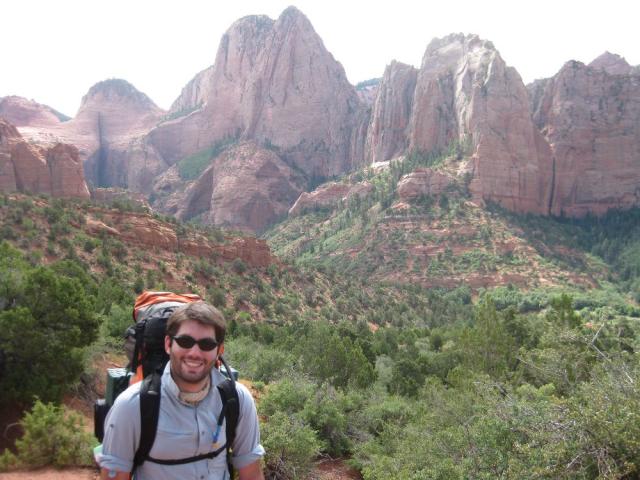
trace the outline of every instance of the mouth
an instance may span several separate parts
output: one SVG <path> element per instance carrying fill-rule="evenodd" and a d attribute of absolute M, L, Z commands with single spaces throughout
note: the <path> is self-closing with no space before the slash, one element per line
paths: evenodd
<path fill-rule="evenodd" d="M 183 364 L 189 369 L 199 369 L 203 367 L 204 366 L 204 362 L 199 360 L 193 360 L 185 359 L 184 361 L 183 359 Z"/>

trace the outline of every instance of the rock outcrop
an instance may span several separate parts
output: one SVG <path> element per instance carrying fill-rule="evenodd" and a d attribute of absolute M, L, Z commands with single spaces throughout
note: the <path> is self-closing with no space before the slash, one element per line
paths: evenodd
<path fill-rule="evenodd" d="M 553 197 L 550 202 L 550 214 L 578 217 L 588 214 L 600 215 L 611 209 L 627 208 L 640 205 L 640 75 L 627 68 L 628 64 L 621 58 L 610 54 L 605 54 L 594 61 L 590 66 L 574 61 L 569 62 L 552 78 L 546 81 L 543 92 L 534 105 L 534 120 L 550 144 L 555 158 Z"/>
<path fill-rule="evenodd" d="M 182 251 L 195 256 L 216 259 L 229 262 L 239 258 L 252 267 L 265 267 L 275 261 L 268 246 L 264 240 L 248 237 L 238 237 L 228 238 L 222 243 L 213 242 L 203 235 L 195 233 L 191 233 L 187 235 L 178 235 L 175 228 L 171 225 L 161 221 L 146 213 L 136 213 L 130 212 L 122 214 L 109 210 L 96 209 L 93 213 L 99 214 L 100 220 L 91 215 L 86 219 L 86 229 L 92 234 L 108 235 L 118 238 L 128 244 L 140 245 L 151 250 L 157 248 L 167 250 L 171 252 Z"/>
<path fill-rule="evenodd" d="M 616 54 L 611 53 L 607 51 L 592 61 L 588 66 L 595 69 L 603 70 L 611 75 L 628 75 L 634 73 L 635 69 L 622 57 Z"/>
<path fill-rule="evenodd" d="M 382 79 L 378 78 L 369 80 L 356 85 L 356 92 L 361 102 L 365 105 L 369 107 L 373 106 L 374 103 L 377 96 L 380 85 Z"/>
<path fill-rule="evenodd" d="M 151 178 L 166 169 L 166 164 L 147 143 L 143 136 L 161 120 L 165 112 L 157 107 L 148 97 L 124 80 L 112 79 L 95 84 L 84 97 L 76 117 L 71 121 L 68 130 L 86 147 L 85 172 L 91 184 L 100 187 L 115 187 L 128 188 L 134 191 L 148 192 L 150 188 Z"/>
<path fill-rule="evenodd" d="M 447 192 L 449 187 L 455 182 L 455 178 L 448 175 L 429 168 L 420 168 L 402 177 L 397 186 L 398 196 L 401 202 L 405 202 L 413 200 L 422 196 L 438 196 Z"/>
<path fill-rule="evenodd" d="M 42 193 L 58 197 L 89 198 L 89 191 L 84 180 L 82 166 L 77 150 L 74 146 L 60 143 L 48 148 L 30 144 L 25 141 L 14 126 L 0 118 L 0 191 L 18 191 L 24 193 Z"/>
<path fill-rule="evenodd" d="M 338 206 L 340 202 L 347 202 L 354 196 L 358 196 L 363 197 L 372 191 L 373 187 L 369 182 L 362 182 L 353 184 L 329 182 L 311 192 L 303 192 L 298 198 L 289 211 L 289 216 L 296 216 L 308 211 L 320 208 L 334 208 Z"/>
<path fill-rule="evenodd" d="M 198 76 L 175 103 L 175 109 L 187 111 L 194 109 L 189 115 L 164 123 L 152 131 L 150 135 L 153 144 L 169 164 L 207 148 L 222 139 L 231 137 L 274 146 L 279 149 L 279 156 L 301 170 L 309 177 L 328 177 L 346 172 L 352 165 L 352 132 L 360 111 L 364 109 L 352 85 L 348 83 L 343 68 L 329 53 L 305 16 L 294 7 L 288 7 L 276 21 L 264 16 L 250 16 L 236 21 L 222 38 L 213 67 Z"/>

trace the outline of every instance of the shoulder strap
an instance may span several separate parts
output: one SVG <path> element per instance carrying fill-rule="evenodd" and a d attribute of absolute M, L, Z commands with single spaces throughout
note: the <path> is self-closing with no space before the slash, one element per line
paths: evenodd
<path fill-rule="evenodd" d="M 188 463 L 206 458 L 213 458 L 226 448 L 227 452 L 227 459 L 230 476 L 233 479 L 233 467 L 231 461 L 231 452 L 236 433 L 236 429 L 239 418 L 239 399 L 235 383 L 232 377 L 227 379 L 217 386 L 221 397 L 222 405 L 219 421 L 222 422 L 222 417 L 226 418 L 226 445 L 217 451 L 185 459 L 167 460 L 150 459 L 149 454 L 154 442 L 157 430 L 160 406 L 161 372 L 154 372 L 143 380 L 140 393 L 141 431 L 139 446 L 135 454 L 132 472 L 147 460 L 157 463 L 172 465 Z M 231 371 L 223 360 L 227 371 Z"/>
<path fill-rule="evenodd" d="M 239 405 L 239 399 L 234 379 L 231 373 L 231 370 L 222 357 L 220 358 L 230 376 L 217 386 L 222 402 L 222 411 L 226 417 L 226 437 L 227 459 L 230 478 L 233 478 L 233 467 L 231 462 L 233 443 L 235 439 L 240 410 Z"/>
<path fill-rule="evenodd" d="M 161 394 L 160 396 L 162 374 L 159 372 L 154 372 L 143 380 L 141 387 L 140 394 L 141 430 L 140 442 L 134 458 L 133 472 L 138 467 L 144 463 L 148 456 L 155 439 L 159 415 Z"/>

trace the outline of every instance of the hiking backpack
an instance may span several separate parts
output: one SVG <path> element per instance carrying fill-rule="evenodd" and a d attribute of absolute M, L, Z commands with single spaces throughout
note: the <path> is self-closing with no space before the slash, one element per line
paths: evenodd
<path fill-rule="evenodd" d="M 134 470 L 147 460 L 168 465 L 188 463 L 207 458 L 212 458 L 226 450 L 228 454 L 228 468 L 233 479 L 233 470 L 230 460 L 230 451 L 234 438 L 239 415 L 239 402 L 235 382 L 238 373 L 229 367 L 221 356 L 220 360 L 222 365 L 220 369 L 227 379 L 217 386 L 222 400 L 222 410 L 218 418 L 218 429 L 226 417 L 226 444 L 220 449 L 200 456 L 173 460 L 150 459 L 149 454 L 155 439 L 160 407 L 160 393 L 162 372 L 169 359 L 164 347 L 164 343 L 167 320 L 176 309 L 187 303 L 201 300 L 200 296 L 193 294 L 177 294 L 170 292 L 155 292 L 145 291 L 136 298 L 133 311 L 134 324 L 125 331 L 125 349 L 129 362 L 127 368 L 108 369 L 105 398 L 97 400 L 94 405 L 94 434 L 101 443 L 104 436 L 104 424 L 107 414 L 118 395 L 130 385 L 142 381 L 140 392 L 141 434 L 140 441 L 134 459 Z"/>

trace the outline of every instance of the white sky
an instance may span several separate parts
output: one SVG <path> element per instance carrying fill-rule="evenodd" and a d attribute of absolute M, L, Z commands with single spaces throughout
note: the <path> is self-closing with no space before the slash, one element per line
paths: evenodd
<path fill-rule="evenodd" d="M 475 33 L 493 42 L 507 63 L 517 69 L 526 83 L 555 74 L 567 60 L 573 59 L 588 63 L 606 50 L 622 55 L 632 65 L 640 65 L 640 0 L 579 0 L 370 0 L 366 1 L 338 0 L 1 0 L 0 7 L 0 96 L 19 95 L 48 105 L 70 116 L 75 115 L 82 97 L 94 83 L 110 78 L 123 78 L 145 93 L 160 107 L 168 109 L 186 83 L 197 73 L 213 63 L 221 36 L 234 21 L 248 14 L 265 14 L 275 19 L 289 5 L 294 4 L 307 16 L 331 53 L 344 67 L 351 83 L 382 76 L 386 65 L 395 59 L 418 67 L 430 39 L 456 32 Z"/>

